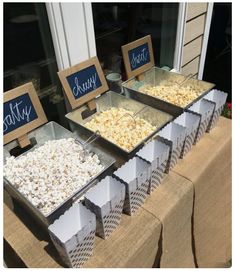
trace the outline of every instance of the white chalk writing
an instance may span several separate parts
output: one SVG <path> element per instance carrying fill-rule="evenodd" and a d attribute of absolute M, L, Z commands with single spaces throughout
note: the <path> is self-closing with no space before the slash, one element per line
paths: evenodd
<path fill-rule="evenodd" d="M 20 108 L 20 106 L 22 103 L 22 101 L 14 103 L 9 103 L 9 107 L 10 113 L 5 116 L 4 117 L 3 124 L 3 128 L 4 132 L 8 130 L 9 126 L 13 126 L 18 122 L 24 121 L 29 122 L 30 120 L 30 115 L 32 107 L 27 105 L 22 108 Z"/>
<path fill-rule="evenodd" d="M 77 97 L 80 93 L 80 95 L 85 93 L 91 90 L 91 89 L 93 90 L 97 88 L 97 84 L 96 86 L 97 80 L 97 75 L 95 72 L 94 75 L 93 75 L 80 85 L 79 82 L 78 77 L 75 77 L 74 80 L 75 86 L 72 91 L 73 91 L 74 96 Z"/>
<path fill-rule="evenodd" d="M 139 54 L 135 56 L 135 55 L 133 52 L 132 55 L 131 65 L 133 69 L 140 65 L 141 63 L 145 63 L 148 59 L 148 53 L 147 48 L 143 48 Z"/>

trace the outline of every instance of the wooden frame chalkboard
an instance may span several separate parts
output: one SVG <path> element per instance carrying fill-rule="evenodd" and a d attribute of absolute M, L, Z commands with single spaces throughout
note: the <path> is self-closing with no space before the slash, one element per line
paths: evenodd
<path fill-rule="evenodd" d="M 70 104 L 73 109 L 77 108 L 82 105 L 90 102 L 98 95 L 103 93 L 109 89 L 104 75 L 101 66 L 97 57 L 93 57 L 83 62 L 64 70 L 57 73 L 59 77 Z M 74 83 L 74 87 L 72 90 L 73 82 L 71 85 L 69 79 L 74 80 L 78 84 Z M 87 86 L 88 90 L 83 89 L 81 92 L 81 86 Z M 95 82 L 94 78 L 96 78 L 96 84 Z M 80 93 L 83 91 L 85 92 L 82 94 Z M 92 83 L 90 86 L 90 81 Z M 93 76 L 96 75 L 96 77 Z"/>
<path fill-rule="evenodd" d="M 154 60 L 152 43 L 150 34 L 144 37 L 132 42 L 125 45 L 121 46 L 126 72 L 128 79 L 135 76 L 139 75 L 154 66 Z M 137 68 L 132 67 L 130 59 L 130 52 L 134 51 L 139 49 L 140 47 L 140 50 L 146 50 L 145 54 L 146 53 L 148 52 L 147 56 L 145 56 L 146 60 L 143 60 L 143 64 L 141 63 L 142 61 L 139 61 L 140 65 L 137 65 Z M 142 60 L 142 55 L 140 56 L 141 60 Z"/>
<path fill-rule="evenodd" d="M 19 145 L 22 147 L 26 146 L 25 142 L 29 142 L 26 138 L 27 133 L 44 124 L 47 122 L 47 118 L 45 114 L 35 89 L 32 83 L 27 83 L 23 85 L 8 91 L 4 93 L 4 114 L 3 123 L 4 141 L 4 145 L 18 138 Z M 9 109 L 10 114 L 7 113 Z M 28 104 L 23 105 L 27 102 Z"/>

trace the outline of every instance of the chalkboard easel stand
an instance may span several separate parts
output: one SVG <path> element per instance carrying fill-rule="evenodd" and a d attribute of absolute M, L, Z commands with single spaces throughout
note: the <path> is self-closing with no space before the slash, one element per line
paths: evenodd
<path fill-rule="evenodd" d="M 143 73 L 136 76 L 137 81 L 142 81 L 144 78 L 144 74 Z"/>
<path fill-rule="evenodd" d="M 27 134 L 21 136 L 17 139 L 18 141 L 18 143 L 21 148 L 24 148 L 30 145 L 30 141 Z"/>
<path fill-rule="evenodd" d="M 89 110 L 93 111 L 92 110 L 96 109 L 96 106 L 95 99 L 90 100 L 88 103 L 87 101 L 87 105 L 89 109 Z"/>

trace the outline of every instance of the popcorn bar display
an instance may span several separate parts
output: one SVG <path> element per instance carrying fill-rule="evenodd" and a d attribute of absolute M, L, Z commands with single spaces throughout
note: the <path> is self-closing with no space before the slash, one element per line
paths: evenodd
<path fill-rule="evenodd" d="M 85 153 L 80 145 L 76 144 L 74 138 L 68 138 L 66 139 L 52 140 L 45 142 L 45 144 L 30 152 L 17 158 L 14 157 L 6 158 L 6 162 L 4 166 L 4 177 L 13 185 L 38 209 L 46 216 L 62 203 L 70 196 L 84 186 L 90 179 L 98 174 L 103 168 L 97 155 L 95 154 Z"/>
<path fill-rule="evenodd" d="M 164 80 L 160 85 L 156 86 L 148 85 L 149 84 L 143 86 L 139 88 L 139 91 L 143 93 L 151 96 L 156 97 L 165 101 L 184 108 L 185 107 L 190 103 L 200 96 L 203 92 L 203 90 L 199 87 L 191 85 L 182 85 L 180 86 L 179 84 L 168 81 L 164 82 Z"/>
<path fill-rule="evenodd" d="M 134 112 L 121 108 L 112 107 L 108 110 L 102 112 L 96 116 L 91 120 L 85 124 L 85 127 L 95 132 L 98 130 L 103 137 L 122 148 L 128 151 L 132 150 L 135 146 L 156 130 L 156 127 L 152 125 L 144 119 L 138 117 L 134 117 Z"/>
<path fill-rule="evenodd" d="M 125 196 L 125 185 L 108 175 L 107 177 L 90 189 L 85 195 L 85 203 L 86 207 L 92 211 L 96 216 L 96 231 L 99 236 L 105 239 L 109 237 L 112 232 L 117 228 L 120 223 L 122 214 Z"/>
<path fill-rule="evenodd" d="M 82 267 L 85 262 L 92 256 L 93 252 L 95 238 L 96 220 L 95 215 L 80 203 L 76 203 L 63 214 L 48 227 L 49 233 L 52 241 L 60 255 L 62 259 L 66 265 L 73 268 L 77 268 Z"/>

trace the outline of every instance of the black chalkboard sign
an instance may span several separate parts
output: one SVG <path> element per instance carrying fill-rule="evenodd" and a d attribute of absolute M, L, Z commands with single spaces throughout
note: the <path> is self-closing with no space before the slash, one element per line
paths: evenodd
<path fill-rule="evenodd" d="M 3 111 L 4 109 L 3 129 L 4 135 L 38 118 L 38 117 L 28 93 L 24 94 L 4 103 Z"/>
<path fill-rule="evenodd" d="M 154 66 L 154 59 L 152 46 L 151 37 L 150 35 L 149 35 L 134 41 L 130 43 L 123 46 L 122 47 L 122 51 L 127 77 L 130 78 L 141 74 L 149 69 Z"/>
<path fill-rule="evenodd" d="M 149 52 L 148 43 L 145 43 L 141 45 L 128 51 L 130 66 L 132 71 L 150 62 L 150 57 Z"/>
<path fill-rule="evenodd" d="M 8 91 L 4 93 L 3 116 L 3 126 L 4 144 L 5 144 L 15 139 L 18 139 L 26 136 L 28 132 L 47 122 L 47 119 L 44 112 L 36 92 L 32 83 L 28 83 L 14 89 Z"/>
<path fill-rule="evenodd" d="M 59 72 L 57 72 L 72 109 L 76 108 L 87 103 L 88 104 L 97 96 L 108 90 L 108 86 L 100 64 L 97 57 L 94 57 L 90 59 L 69 68 Z"/>
<path fill-rule="evenodd" d="M 74 98 L 77 99 L 85 95 L 90 92 L 95 90 L 100 87 L 101 87 L 101 82 L 95 66 L 96 65 L 92 65 L 68 76 L 66 78 L 69 84 L 73 94 Z"/>

